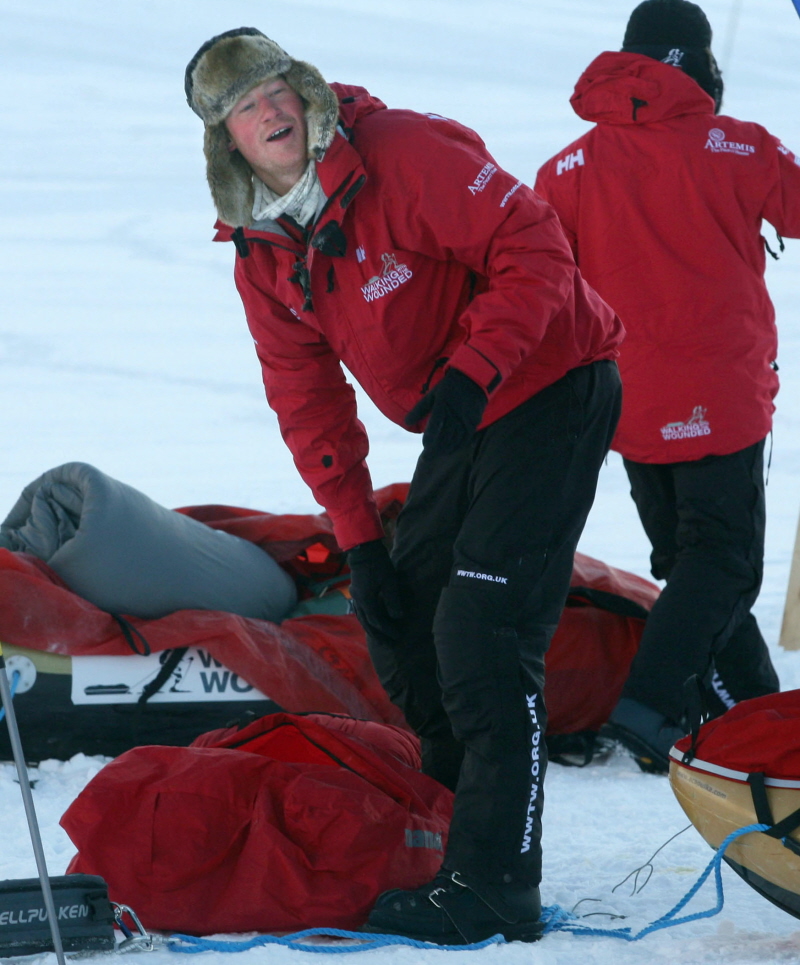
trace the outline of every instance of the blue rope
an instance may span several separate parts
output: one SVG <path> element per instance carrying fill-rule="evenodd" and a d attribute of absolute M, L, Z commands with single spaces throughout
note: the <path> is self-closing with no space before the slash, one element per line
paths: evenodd
<path fill-rule="evenodd" d="M 727 847 L 736 839 L 746 834 L 767 831 L 770 826 L 765 824 L 751 824 L 729 834 L 721 844 L 713 858 L 690 890 L 668 913 L 633 935 L 630 928 L 606 929 L 589 927 L 579 924 L 576 917 L 560 909 L 545 921 L 544 934 L 564 930 L 576 935 L 616 937 L 630 942 L 639 940 L 656 931 L 714 916 L 722 910 L 724 902 L 724 896 L 721 875 L 721 863 Z M 714 872 L 717 898 L 716 905 L 712 908 L 679 918 L 675 917 L 693 898 L 708 878 Z"/>
<path fill-rule="evenodd" d="M 266 945 L 278 945 L 312 953 L 349 953 L 375 950 L 383 947 L 400 945 L 429 950 L 458 951 L 480 950 L 488 946 L 505 942 L 503 936 L 498 934 L 481 942 L 468 945 L 440 945 L 400 936 L 356 932 L 330 928 L 317 928 L 302 931 L 283 936 L 259 936 L 243 941 L 229 941 L 211 940 L 180 934 L 172 934 L 167 941 L 169 950 L 176 952 L 193 954 L 206 951 L 229 952 L 239 952 Z M 359 945 L 315 945 L 307 943 L 304 939 L 318 936 L 358 940 Z"/>
<path fill-rule="evenodd" d="M 14 698 L 21 676 L 19 671 L 15 670 L 12 674 L 10 689 L 10 694 L 12 699 Z M 5 718 L 5 708 L 0 706 L 0 722 Z"/>
<path fill-rule="evenodd" d="M 482 942 L 465 945 L 440 945 L 396 935 L 375 934 L 328 928 L 306 930 L 283 936 L 264 935 L 241 941 L 227 941 L 206 939 L 182 934 L 173 934 L 167 940 L 167 946 L 171 951 L 190 954 L 208 951 L 235 953 L 266 945 L 278 945 L 312 953 L 349 953 L 367 951 L 390 946 L 402 946 L 441 951 L 471 951 L 506 942 L 503 936 L 498 934 Z M 656 931 L 714 916 L 723 909 L 724 899 L 721 872 L 721 863 L 727 847 L 736 839 L 746 834 L 767 831 L 770 826 L 765 824 L 751 824 L 729 834 L 721 844 L 713 858 L 690 890 L 671 910 L 654 922 L 633 934 L 630 928 L 601 928 L 582 925 L 576 916 L 557 905 L 550 906 L 542 910 L 541 920 L 544 924 L 543 935 L 565 930 L 578 936 L 611 937 L 631 942 L 639 940 Z M 695 896 L 713 871 L 715 879 L 717 901 L 713 908 L 681 917 L 675 917 Z M 358 940 L 358 945 L 310 944 L 304 940 L 313 937 L 326 937 Z"/>

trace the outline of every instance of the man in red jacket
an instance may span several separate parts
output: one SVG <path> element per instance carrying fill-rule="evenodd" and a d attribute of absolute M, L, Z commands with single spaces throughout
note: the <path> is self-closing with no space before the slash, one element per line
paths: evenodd
<path fill-rule="evenodd" d="M 352 573 L 351 595 L 382 684 L 422 740 L 424 771 L 455 790 L 455 810 L 440 875 L 416 891 L 389 892 L 378 900 L 367 927 L 442 942 L 464 943 L 501 932 L 509 939 L 533 940 L 540 935 L 541 819 L 546 713 L 542 700 L 544 655 L 565 601 L 576 543 L 593 500 L 598 472 L 618 419 L 620 385 L 615 359 L 622 331 L 618 318 L 582 280 L 554 211 L 497 165 L 476 133 L 439 115 L 389 109 L 362 88 L 327 84 L 316 69 L 289 56 L 255 28 L 241 28 L 213 38 L 196 53 L 185 74 L 188 102 L 204 121 L 208 182 L 219 214 L 217 238 L 236 245 L 235 277 L 260 360 L 267 396 L 302 477 L 329 514 Z M 342 362 L 388 419 L 423 434 L 423 448 L 389 554 L 365 461 L 369 445 Z"/>
<path fill-rule="evenodd" d="M 639 514 L 652 546 L 652 573 L 668 582 L 648 620 L 626 687 L 607 728 L 647 770 L 666 771 L 671 744 L 683 734 L 683 683 L 694 674 L 706 680 L 715 714 L 743 699 L 776 691 L 779 682 L 752 611 L 762 579 L 765 516 L 763 453 L 778 387 L 774 312 L 764 280 L 766 242 L 760 234 L 764 218 L 782 235 L 800 236 L 800 160 L 761 126 L 718 114 L 724 85 L 710 49 L 711 28 L 700 7 L 685 0 L 645 0 L 631 14 L 621 52 L 603 52 L 584 72 L 570 101 L 577 114 L 597 125 L 545 164 L 538 173 L 535 190 L 556 208 L 583 275 L 618 312 L 628 332 L 619 357 L 625 400 L 613 447 L 622 454 Z"/>

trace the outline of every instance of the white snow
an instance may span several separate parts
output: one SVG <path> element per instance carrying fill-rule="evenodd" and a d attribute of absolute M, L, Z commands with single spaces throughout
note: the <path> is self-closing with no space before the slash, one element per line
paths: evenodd
<path fill-rule="evenodd" d="M 0 434 L 6 450 L 0 466 L 0 519 L 37 475 L 66 461 L 84 460 L 169 506 L 222 502 L 274 511 L 314 512 L 317 508 L 296 474 L 262 394 L 259 372 L 231 276 L 232 248 L 210 243 L 214 216 L 204 177 L 201 122 L 186 108 L 182 89 L 184 65 L 203 41 L 228 28 L 253 24 L 273 36 L 293 55 L 316 64 L 328 79 L 362 84 L 391 105 L 450 115 L 478 130 L 502 165 L 530 183 L 539 165 L 585 129 L 567 102 L 578 74 L 602 49 L 618 49 L 633 0 L 491 0 L 285 0 L 284 4 L 224 0 L 0 0 L 0 83 L 3 138 L 0 144 Z M 713 853 L 691 827 L 655 857 L 653 878 L 640 894 L 613 888 L 687 822 L 664 778 L 642 775 L 626 757 L 580 770 L 552 766 L 546 785 L 544 902 L 570 908 L 582 899 L 602 899 L 596 907 L 621 913 L 636 930 L 666 912 L 692 884 Z M 534 946 L 510 945 L 473 952 L 422 951 L 397 947 L 364 953 L 367 961 L 409 963 L 474 960 L 505 965 L 631 965 L 800 962 L 800 924 L 760 897 L 725 867 L 726 906 L 720 916 L 652 935 L 637 943 L 554 934 Z M 780 651 L 778 639 L 800 500 L 800 244 L 789 242 L 780 261 L 769 265 L 768 278 L 780 320 L 782 380 L 769 481 L 766 577 L 757 612 L 786 689 L 800 686 L 800 654 Z M 761 123 L 800 153 L 800 20 L 790 0 L 705 0 L 726 82 L 725 111 Z M 648 554 L 618 457 L 610 456 L 581 550 L 648 577 Z M 34 794 L 51 874 L 62 874 L 74 849 L 56 822 L 69 803 L 105 762 L 80 756 L 66 763 L 48 761 L 39 768 Z M 36 875 L 13 766 L 0 764 L 0 879 Z M 376 486 L 409 479 L 420 441 L 388 423 L 362 398 L 362 415 L 372 438 L 371 466 Z M 298 963 L 306 953 L 273 948 L 240 954 L 239 962 Z M 687 911 L 713 906 L 713 889 L 708 887 Z M 161 949 L 144 959 L 158 965 L 176 961 L 173 953 Z M 222 953 L 205 953 L 203 963 L 222 965 Z"/>

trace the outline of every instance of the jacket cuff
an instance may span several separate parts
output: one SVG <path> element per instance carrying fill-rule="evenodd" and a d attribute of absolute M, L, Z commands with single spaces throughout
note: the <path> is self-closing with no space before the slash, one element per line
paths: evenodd
<path fill-rule="evenodd" d="M 459 370 L 483 388 L 487 395 L 494 391 L 500 383 L 502 379 L 501 373 L 492 361 L 476 349 L 467 344 L 462 344 L 450 358 L 448 366 Z"/>
<path fill-rule="evenodd" d="M 385 534 L 376 505 L 372 499 L 369 503 L 339 514 L 329 513 L 333 526 L 334 532 L 337 543 L 342 551 L 346 551 L 361 543 L 385 538 Z"/>

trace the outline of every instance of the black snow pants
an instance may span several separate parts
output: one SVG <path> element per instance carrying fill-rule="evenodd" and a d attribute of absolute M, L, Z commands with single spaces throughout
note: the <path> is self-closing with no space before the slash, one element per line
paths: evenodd
<path fill-rule="evenodd" d="M 766 645 L 751 609 L 758 595 L 763 573 L 765 502 L 762 442 L 726 456 L 710 456 L 697 461 L 669 464 L 645 464 L 625 461 L 633 498 L 646 533 L 652 545 L 651 568 L 654 577 L 668 581 L 649 616 L 622 695 L 639 701 L 679 723 L 683 713 L 683 683 L 693 674 L 699 675 L 716 696 L 716 713 L 742 700 L 778 691 L 779 682 Z"/>
<path fill-rule="evenodd" d="M 401 643 L 370 637 L 370 654 L 387 693 L 423 741 L 423 770 L 456 790 L 455 807 L 443 866 L 497 884 L 538 884 L 541 877 L 541 817 L 546 756 L 546 711 L 543 700 L 544 658 L 566 599 L 575 549 L 595 495 L 597 477 L 619 417 L 621 390 L 616 362 L 600 361 L 572 371 L 475 436 L 469 446 L 447 457 L 421 453 L 406 503 L 398 518 L 392 555 L 405 596 L 406 627 Z"/>

